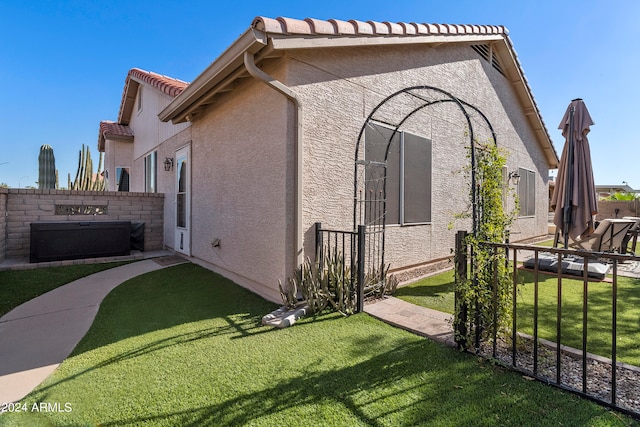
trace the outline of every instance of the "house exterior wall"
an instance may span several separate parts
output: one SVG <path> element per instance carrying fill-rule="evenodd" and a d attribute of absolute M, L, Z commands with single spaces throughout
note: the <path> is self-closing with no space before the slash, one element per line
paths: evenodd
<path fill-rule="evenodd" d="M 240 284 L 271 300 L 279 301 L 278 280 L 284 280 L 293 270 L 293 213 L 294 159 L 292 107 L 287 99 L 264 84 L 252 79 L 233 92 L 233 96 L 223 97 L 192 123 L 192 222 L 191 239 L 193 256 L 206 262 L 215 270 L 231 278 Z M 281 75 L 282 68 L 266 70 L 276 75 Z M 213 239 L 220 239 L 220 247 L 212 247 Z"/>
<path fill-rule="evenodd" d="M 548 167 L 520 104 L 508 81 L 467 46 L 446 45 L 441 48 L 405 46 L 347 49 L 295 51 L 289 55 L 288 85 L 301 97 L 304 110 L 304 224 L 306 253 L 313 250 L 313 224 L 318 221 L 330 228 L 352 229 L 355 147 L 359 132 L 368 115 L 379 102 L 396 91 L 404 88 L 421 85 L 438 87 L 479 108 L 489 119 L 496 131 L 499 146 L 508 150 L 508 170 L 522 167 L 536 172 L 536 216 L 518 219 L 512 228 L 513 240 L 547 234 L 547 187 Z M 469 144 L 467 123 L 454 104 L 426 108 L 406 123 L 404 129 L 432 140 L 432 222 L 426 225 L 387 226 L 385 251 L 386 259 L 394 269 L 450 256 L 456 229 L 471 229 L 470 221 L 454 221 L 454 215 L 467 211 L 469 188 L 468 179 L 461 173 L 468 164 L 465 146 Z M 477 134 L 478 141 L 486 141 L 490 134 L 486 132 Z M 483 129 L 476 122 L 473 129 Z"/>
<path fill-rule="evenodd" d="M 172 136 L 153 149 L 157 152 L 157 191 L 164 194 L 164 246 L 174 250 L 176 218 L 176 169 L 175 165 L 176 159 L 176 151 L 191 142 L 191 127 L 186 127 L 181 131 Z M 141 186 L 144 190 L 144 156 L 133 161 L 133 168 L 142 178 Z M 171 158 L 174 162 L 174 168 L 169 171 L 164 171 L 164 162 L 166 158 Z"/>
<path fill-rule="evenodd" d="M 107 139 L 105 141 L 104 170 L 108 172 L 107 186 L 106 190 L 111 191 L 117 191 L 117 181 L 116 168 L 121 167 L 126 167 L 131 168 L 132 164 L 133 148 L 133 143 L 130 141 L 126 141 Z"/>
<path fill-rule="evenodd" d="M 0 192 L 0 206 L 2 202 L 2 196 L 6 197 L 6 231 L 5 256 L 9 258 L 28 257 L 30 249 L 30 226 L 31 222 L 48 221 L 97 221 L 115 221 L 119 220 L 145 222 L 145 250 L 157 250 L 163 248 L 163 218 L 164 194 L 87 191 L 10 189 L 6 192 Z M 73 206 L 105 206 L 108 214 L 100 215 L 62 215 L 56 214 L 56 205 Z M 0 221 L 0 230 L 4 227 Z"/>
<path fill-rule="evenodd" d="M 113 169 L 113 176 L 115 177 L 115 167 L 125 166 L 124 161 L 131 168 L 130 185 L 130 192 L 145 192 L 144 157 L 153 151 L 165 141 L 171 139 L 176 135 L 189 128 L 190 123 L 176 124 L 161 122 L 158 118 L 158 113 L 170 103 L 173 98 L 141 82 L 138 91 L 142 91 L 142 109 L 137 108 L 140 101 L 139 92 L 134 104 L 129 123 L 134 135 L 134 144 L 128 143 L 130 147 L 126 148 L 121 145 L 128 142 L 118 142 L 109 153 L 113 161 L 109 159 L 109 164 Z M 168 154 L 162 158 L 158 152 L 158 168 L 157 175 L 160 180 L 163 171 L 162 163 L 166 157 L 175 157 Z M 115 178 L 108 189 L 115 191 Z"/>
<path fill-rule="evenodd" d="M 143 111 L 138 114 L 134 110 L 130 125 L 134 131 L 135 141 L 131 156 L 133 190 L 144 189 L 144 155 L 158 149 L 158 188 L 165 196 L 164 244 L 173 248 L 175 221 L 175 172 L 167 173 L 160 167 L 165 157 L 175 157 L 175 150 L 189 143 L 191 148 L 191 255 L 209 267 L 270 300 L 279 301 L 278 280 L 286 281 L 296 266 L 295 241 L 295 107 L 286 97 L 256 79 L 246 79 L 232 91 L 221 96 L 189 124 L 166 131 L 168 124 L 158 124 L 157 113 L 166 100 L 160 96 L 155 107 L 149 107 L 152 91 L 145 90 Z M 261 64 L 263 70 L 289 86 L 298 96 L 302 105 L 303 151 L 303 211 L 304 255 L 313 258 L 315 246 L 313 229 L 316 221 L 331 229 L 351 230 L 353 225 L 354 177 L 355 151 L 358 135 L 369 113 L 386 97 L 398 90 L 419 85 L 438 87 L 477 107 L 488 117 L 496 132 L 499 146 L 508 152 L 508 171 L 521 167 L 536 172 L 536 214 L 529 218 L 519 218 L 512 228 L 512 241 L 547 234 L 547 188 L 548 166 L 511 83 L 468 46 L 448 44 L 437 48 L 411 46 L 340 48 L 290 51 L 282 58 Z M 468 211 L 469 181 L 463 171 L 468 166 L 469 126 L 457 106 L 450 102 L 422 110 L 405 123 L 403 129 L 432 140 L 432 221 L 426 225 L 388 226 L 386 238 L 386 262 L 396 269 L 450 256 L 456 229 L 471 229 L 470 220 L 456 220 L 455 215 Z M 486 126 L 475 116 L 474 129 L 478 142 L 486 142 L 490 135 Z M 383 117 L 393 121 L 401 108 L 389 108 Z M 413 100 L 404 99 L 399 107 L 406 108 Z M 212 245 L 214 240 L 220 240 L 219 248 Z"/>

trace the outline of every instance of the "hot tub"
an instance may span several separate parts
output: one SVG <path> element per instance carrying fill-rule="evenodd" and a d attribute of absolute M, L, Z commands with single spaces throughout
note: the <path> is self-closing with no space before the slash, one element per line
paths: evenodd
<path fill-rule="evenodd" d="M 30 262 L 38 262 L 129 255 L 130 249 L 131 221 L 111 221 L 79 222 L 64 221 L 62 222 L 36 222 L 30 224 Z"/>

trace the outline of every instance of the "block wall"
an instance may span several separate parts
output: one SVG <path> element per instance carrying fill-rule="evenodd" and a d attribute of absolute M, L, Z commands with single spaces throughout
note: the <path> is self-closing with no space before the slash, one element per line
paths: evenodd
<path fill-rule="evenodd" d="M 608 218 L 622 218 L 626 216 L 636 217 L 640 217 L 640 201 L 636 200 L 632 201 L 606 201 L 600 200 L 598 203 L 598 213 L 595 218 L 599 221 Z"/>
<path fill-rule="evenodd" d="M 52 221 L 97 221 L 114 221 L 121 220 L 145 223 L 145 250 L 157 250 L 163 248 L 163 224 L 164 194 L 156 193 L 138 193 L 26 189 L 9 189 L 0 192 L 0 259 L 27 257 L 30 251 L 30 226 L 31 222 Z"/>

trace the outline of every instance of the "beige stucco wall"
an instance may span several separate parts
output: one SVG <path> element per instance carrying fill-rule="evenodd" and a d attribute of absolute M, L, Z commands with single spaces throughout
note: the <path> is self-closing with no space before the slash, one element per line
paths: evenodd
<path fill-rule="evenodd" d="M 126 167 L 131 168 L 132 164 L 133 148 L 133 143 L 129 141 L 106 139 L 105 142 L 104 169 L 108 174 L 107 186 L 106 191 L 117 191 L 117 181 L 116 168 L 121 167 Z M 131 170 L 131 174 L 134 175 L 138 172 Z"/>
<path fill-rule="evenodd" d="M 142 110 L 138 110 L 139 97 L 137 97 L 131 115 L 129 125 L 133 131 L 135 140 L 133 152 L 133 159 L 137 160 L 145 156 L 162 142 L 172 137 L 178 133 L 189 127 L 189 123 L 176 124 L 161 122 L 158 118 L 158 114 L 170 103 L 173 98 L 144 83 L 141 83 L 138 90 L 143 90 Z M 144 176 L 140 177 L 136 174 L 134 179 L 135 183 L 135 187 L 131 191 L 144 191 Z"/>
<path fill-rule="evenodd" d="M 395 47 L 298 51 L 291 53 L 288 83 L 301 96 L 304 109 L 304 213 L 305 247 L 312 250 L 313 237 L 312 226 L 317 220 L 328 226 L 348 229 L 352 227 L 354 150 L 359 131 L 369 113 L 382 99 L 400 89 L 420 85 L 428 85 L 438 87 L 479 108 L 489 119 L 496 131 L 499 146 L 507 148 L 509 171 L 521 167 L 535 171 L 537 180 L 536 217 L 517 220 L 512 229 L 513 240 L 546 233 L 547 198 L 546 194 L 548 171 L 544 158 L 520 104 L 507 79 L 491 67 L 470 48 L 465 46 L 444 46 L 440 48 Z M 425 109 L 406 124 L 404 129 L 431 139 L 433 144 L 432 201 L 432 224 L 387 228 L 386 259 L 395 268 L 417 264 L 430 260 L 449 256 L 457 229 L 471 229 L 469 221 L 454 221 L 454 215 L 466 211 L 468 198 L 468 180 L 460 173 L 468 163 L 465 148 L 468 142 L 466 121 L 453 104 Z M 479 141 L 486 141 L 489 134 L 480 123 L 473 123 Z M 395 109 L 387 113 L 389 120 L 397 120 Z"/>
<path fill-rule="evenodd" d="M 191 127 L 187 127 L 182 131 L 162 142 L 161 144 L 154 148 L 157 152 L 158 169 L 157 174 L 157 180 L 158 192 L 164 193 L 164 246 L 170 249 L 174 249 L 176 217 L 176 167 L 169 171 L 165 171 L 163 163 L 167 157 L 176 161 L 176 151 L 191 142 Z M 144 156 L 134 161 L 134 169 L 138 171 L 144 171 Z"/>
<path fill-rule="evenodd" d="M 138 109 L 139 96 L 137 96 L 132 111 L 129 125 L 134 135 L 134 141 L 105 140 L 105 169 L 109 171 L 108 191 L 116 191 L 116 167 L 129 167 L 131 172 L 130 179 L 130 192 L 145 192 L 145 157 L 153 151 L 157 151 L 157 192 L 166 194 L 164 201 L 163 246 L 172 249 L 174 245 L 175 221 L 175 193 L 176 169 L 169 171 L 164 170 L 164 162 L 166 158 L 172 158 L 175 164 L 176 151 L 191 142 L 191 132 L 190 123 L 174 124 L 161 122 L 156 115 L 174 98 L 160 92 L 140 81 L 140 88 L 143 92 L 143 109 Z"/>
<path fill-rule="evenodd" d="M 499 145 L 509 151 L 508 169 L 526 168 L 535 171 L 538 183 L 536 217 L 519 219 L 512 229 L 514 240 L 547 233 L 547 165 L 522 108 L 509 82 L 468 47 L 448 45 L 436 48 L 403 46 L 350 49 L 295 51 L 262 69 L 290 86 L 299 96 L 303 111 L 303 224 L 305 255 L 314 257 L 313 224 L 319 221 L 329 228 L 352 229 L 355 148 L 358 134 L 369 112 L 383 99 L 395 91 L 411 86 L 429 85 L 441 88 L 476 106 L 486 114 L 496 130 Z M 271 300 L 279 300 L 277 284 L 291 274 L 294 268 L 295 108 L 285 97 L 255 79 L 245 79 L 235 90 L 224 95 L 194 120 L 189 128 L 164 139 L 157 136 L 159 164 L 184 143 L 192 141 L 191 254 L 208 266 Z M 464 211 L 468 204 L 468 181 L 462 172 L 467 164 L 468 127 L 463 117 L 452 103 L 426 109 L 407 122 L 404 129 L 431 139 L 433 144 L 432 223 L 425 225 L 388 227 L 386 261 L 396 268 L 449 256 L 456 229 L 471 229 L 469 221 L 455 221 L 453 216 Z M 158 173 L 159 191 L 165 192 L 165 245 L 172 247 L 175 218 L 174 209 L 175 173 L 165 173 L 161 167 Z M 133 156 L 134 174 L 143 172 L 143 155 L 155 148 L 145 141 L 154 136 L 141 131 L 141 118 L 137 116 L 131 120 L 136 137 Z M 479 141 L 486 141 L 489 135 L 482 123 L 474 123 Z M 391 108 L 386 114 L 392 119 L 398 112 Z M 220 238 L 220 248 L 210 244 Z"/>
<path fill-rule="evenodd" d="M 153 151 L 158 150 L 158 169 L 157 174 L 160 193 L 164 191 L 164 182 L 167 178 L 168 173 L 164 172 L 163 163 L 166 157 L 175 157 L 175 141 L 178 134 L 183 135 L 177 139 L 184 144 L 190 137 L 183 138 L 186 131 L 188 134 L 189 123 L 178 124 L 164 123 L 159 120 L 157 115 L 173 98 L 141 82 L 139 89 L 143 91 L 143 108 L 138 110 L 139 97 L 137 97 L 133 107 L 129 124 L 134 136 L 134 142 L 111 139 L 105 140 L 105 168 L 109 174 L 108 191 L 116 191 L 116 167 L 130 167 L 130 192 L 145 192 L 144 158 Z M 164 148 L 157 150 L 160 145 Z M 169 179 L 170 184 L 174 179 Z"/>
<path fill-rule="evenodd" d="M 285 98 L 263 84 L 251 79 L 231 95 L 224 97 L 192 123 L 192 255 L 207 262 L 216 270 L 271 300 L 279 300 L 278 279 L 284 279 L 293 269 L 293 153 L 293 121 L 287 122 L 287 117 L 292 117 L 293 108 Z M 220 247 L 213 247 L 211 243 L 215 239 L 220 239 Z M 280 74 L 279 69 L 268 69 L 269 73 Z"/>

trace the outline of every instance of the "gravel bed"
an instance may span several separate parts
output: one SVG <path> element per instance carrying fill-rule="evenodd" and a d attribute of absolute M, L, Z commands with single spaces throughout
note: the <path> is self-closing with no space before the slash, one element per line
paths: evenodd
<path fill-rule="evenodd" d="M 618 362 L 616 369 L 616 406 L 632 411 L 640 415 L 640 368 Z M 587 379 L 586 394 L 611 404 L 612 365 L 610 360 L 587 353 L 586 374 Z M 583 392 L 583 360 L 581 351 L 573 349 L 561 349 L 560 367 L 560 383 L 564 386 Z M 538 348 L 538 376 L 547 379 L 551 384 L 556 384 L 557 362 L 555 345 L 539 343 Z M 533 340 L 529 337 L 519 337 L 516 354 L 516 366 L 520 369 L 533 374 L 534 363 L 533 354 Z M 508 366 L 512 366 L 512 347 L 510 342 L 499 340 L 496 349 L 496 359 Z M 493 353 L 492 343 L 483 343 L 477 354 L 487 357 L 491 357 Z"/>

